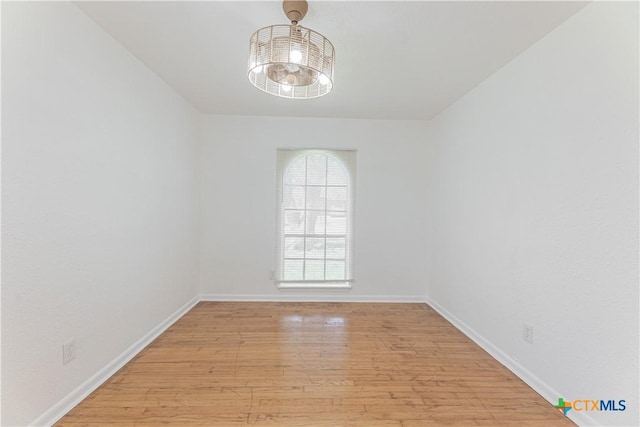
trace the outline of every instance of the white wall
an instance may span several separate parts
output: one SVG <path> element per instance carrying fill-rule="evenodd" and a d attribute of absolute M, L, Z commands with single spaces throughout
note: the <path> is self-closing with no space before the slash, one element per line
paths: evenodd
<path fill-rule="evenodd" d="M 428 290 L 429 299 L 471 328 L 545 385 L 548 399 L 626 399 L 627 411 L 590 413 L 591 419 L 581 418 L 582 422 L 606 425 L 638 425 L 638 323 L 638 3 L 593 2 L 447 110 L 429 124 L 436 147 L 433 202 L 433 274 Z M 534 326 L 534 345 L 522 341 L 522 322 Z"/>
<path fill-rule="evenodd" d="M 198 161 L 198 116 L 188 104 L 70 3 L 2 3 L 2 255 L 2 425 L 26 425 L 33 421 L 197 294 Z M 70 337 L 77 340 L 77 359 L 63 367 L 61 344 Z"/>
<path fill-rule="evenodd" d="M 332 300 L 349 299 L 424 300 L 424 284 L 429 271 L 424 260 L 428 253 L 427 221 L 424 216 L 426 199 L 423 195 L 425 167 L 431 160 L 429 148 L 421 139 L 426 126 L 423 122 L 216 116 L 202 116 L 201 192 L 201 255 L 200 283 L 202 293 L 227 298 L 316 298 Z M 325 148 L 357 148 L 355 228 L 355 282 L 351 291 L 315 292 L 278 291 L 268 272 L 275 267 L 276 151 L 278 147 Z"/>

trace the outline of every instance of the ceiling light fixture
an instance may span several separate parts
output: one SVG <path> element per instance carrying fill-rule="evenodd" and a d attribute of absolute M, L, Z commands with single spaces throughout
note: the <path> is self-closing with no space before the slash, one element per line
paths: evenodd
<path fill-rule="evenodd" d="M 273 25 L 259 29 L 251 36 L 248 66 L 248 78 L 255 87 L 273 95 L 296 99 L 307 99 L 319 97 L 330 92 L 333 86 L 335 52 L 332 43 L 322 35 L 310 29 L 297 25 L 309 9 L 306 0 L 284 0 L 282 8 L 292 25 Z"/>

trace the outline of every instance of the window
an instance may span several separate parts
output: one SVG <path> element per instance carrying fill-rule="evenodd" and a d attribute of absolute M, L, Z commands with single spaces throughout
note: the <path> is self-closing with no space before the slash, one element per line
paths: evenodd
<path fill-rule="evenodd" d="M 305 287 L 348 288 L 353 280 L 353 222 L 355 150 L 278 150 L 278 166 L 277 259 L 276 280 L 280 288 Z"/>

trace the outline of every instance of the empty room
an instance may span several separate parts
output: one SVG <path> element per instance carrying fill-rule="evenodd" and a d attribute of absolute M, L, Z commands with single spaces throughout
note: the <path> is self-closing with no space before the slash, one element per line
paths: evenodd
<path fill-rule="evenodd" d="M 365 426 L 640 426 L 639 157 L 639 3 L 635 1 L 307 1 L 173 1 L 1 2 L 2 187 L 1 350 L 1 425 L 6 426 Z"/>

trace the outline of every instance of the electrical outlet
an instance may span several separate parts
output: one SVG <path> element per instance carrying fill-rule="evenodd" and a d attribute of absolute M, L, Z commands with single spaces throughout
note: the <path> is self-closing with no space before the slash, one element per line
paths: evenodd
<path fill-rule="evenodd" d="M 525 324 L 523 322 L 522 326 L 523 340 L 531 344 L 533 344 L 533 328 L 531 325 Z"/>
<path fill-rule="evenodd" d="M 72 361 L 76 356 L 76 345 L 75 338 L 64 343 L 62 347 L 62 359 L 63 365 L 65 365 Z"/>

